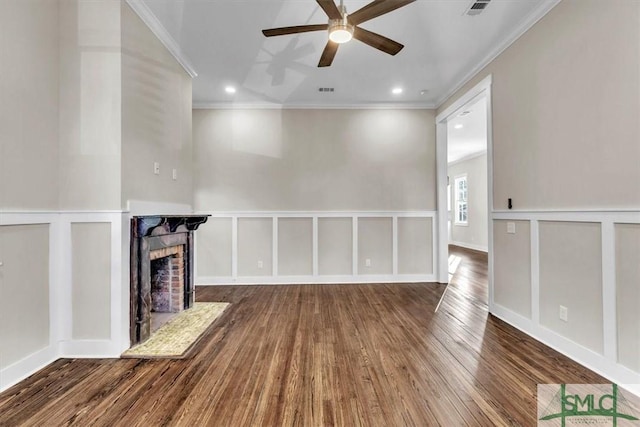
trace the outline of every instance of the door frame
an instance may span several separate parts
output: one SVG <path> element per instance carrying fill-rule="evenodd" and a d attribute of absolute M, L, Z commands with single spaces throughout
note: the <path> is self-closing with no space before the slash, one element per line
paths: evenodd
<path fill-rule="evenodd" d="M 448 218 L 447 203 L 447 173 L 448 169 L 447 154 L 447 121 L 459 114 L 466 105 L 476 101 L 481 98 L 485 98 L 487 105 L 487 186 L 488 204 L 487 208 L 488 224 L 488 299 L 489 311 L 493 311 L 493 178 L 493 143 L 492 120 L 492 75 L 489 75 L 457 99 L 448 107 L 436 116 L 436 156 L 437 174 L 436 178 L 437 188 L 437 213 L 438 235 L 437 249 L 438 275 L 437 280 L 441 283 L 448 283 L 448 237 L 447 222 Z"/>

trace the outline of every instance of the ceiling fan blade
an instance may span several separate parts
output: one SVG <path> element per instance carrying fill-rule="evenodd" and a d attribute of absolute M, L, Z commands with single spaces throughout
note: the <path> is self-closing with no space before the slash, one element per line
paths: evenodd
<path fill-rule="evenodd" d="M 317 67 L 327 67 L 331 65 L 336 54 L 339 46 L 339 44 L 332 41 L 328 41 L 323 52 Z"/>
<path fill-rule="evenodd" d="M 403 49 L 404 45 L 383 36 L 358 27 L 355 27 L 353 37 L 358 40 L 368 45 L 391 55 L 395 55 Z"/>
<path fill-rule="evenodd" d="M 269 29 L 262 30 L 263 34 L 267 37 L 278 36 L 283 35 L 299 33 L 328 30 L 328 24 L 319 24 L 317 25 L 309 25 L 297 26 L 285 27 Z"/>
<path fill-rule="evenodd" d="M 382 15 L 409 4 L 417 0 L 375 0 L 353 13 L 348 15 L 348 19 L 352 24 L 357 25 Z"/>
<path fill-rule="evenodd" d="M 341 19 L 342 15 L 340 11 L 337 7 L 333 0 L 316 0 L 319 5 L 330 19 Z"/>

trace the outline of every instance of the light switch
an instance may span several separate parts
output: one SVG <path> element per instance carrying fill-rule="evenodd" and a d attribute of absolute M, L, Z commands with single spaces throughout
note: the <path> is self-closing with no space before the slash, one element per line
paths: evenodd
<path fill-rule="evenodd" d="M 174 168 L 172 171 L 172 178 L 174 181 L 177 180 L 177 169 Z"/>
<path fill-rule="evenodd" d="M 158 162 L 154 162 L 154 173 L 155 175 L 159 175 L 160 173 L 160 163 Z"/>
<path fill-rule="evenodd" d="M 507 233 L 510 234 L 515 234 L 516 232 L 516 227 L 514 222 L 507 222 Z"/>

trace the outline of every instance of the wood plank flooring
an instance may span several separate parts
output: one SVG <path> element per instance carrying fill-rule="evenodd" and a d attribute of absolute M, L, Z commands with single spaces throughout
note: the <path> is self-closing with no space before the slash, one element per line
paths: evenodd
<path fill-rule="evenodd" d="M 481 283 L 486 280 L 486 258 L 452 248 L 463 260 L 436 313 L 445 286 L 437 284 L 409 284 L 197 287 L 198 301 L 221 301 L 233 303 L 200 341 L 191 360 L 60 360 L 0 395 L 0 425 L 5 426 L 465 426 L 536 426 L 536 383 L 599 383 L 607 381 L 488 314 Z"/>
<path fill-rule="evenodd" d="M 486 305 L 488 304 L 488 274 L 487 269 L 488 261 L 488 257 L 487 253 L 468 249 L 453 245 L 449 245 L 449 259 L 456 258 L 456 266 L 455 272 L 450 280 L 450 287 L 454 287 L 460 291 L 463 295 L 469 298 L 474 299 Z"/>

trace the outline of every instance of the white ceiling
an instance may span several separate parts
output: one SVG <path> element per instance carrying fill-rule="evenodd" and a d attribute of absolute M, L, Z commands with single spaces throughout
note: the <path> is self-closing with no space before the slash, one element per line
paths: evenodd
<path fill-rule="evenodd" d="M 482 98 L 474 102 L 463 107 L 457 115 L 447 121 L 447 145 L 448 163 L 455 162 L 487 151 L 487 117 L 486 98 Z"/>
<path fill-rule="evenodd" d="M 261 30 L 275 27 L 327 23 L 326 16 L 314 0 L 128 0 L 136 10 L 145 12 L 146 19 L 166 43 L 198 73 L 193 82 L 193 105 L 235 105 L 334 106 L 399 105 L 410 107 L 433 107 L 439 105 L 455 89 L 551 8 L 559 0 L 492 0 L 483 13 L 477 16 L 464 15 L 473 0 L 419 0 L 406 6 L 362 24 L 363 28 L 382 34 L 406 46 L 397 56 L 390 56 L 355 40 L 341 46 L 331 68 L 316 68 L 327 38 L 325 31 L 267 38 L 262 35 Z M 365 0 L 344 0 L 348 12 L 353 12 L 370 2 Z M 228 85 L 237 86 L 237 93 L 230 95 L 223 90 Z M 318 87 L 335 87 L 334 93 L 319 93 Z M 392 87 L 402 87 L 404 91 L 399 96 L 391 93 Z"/>

